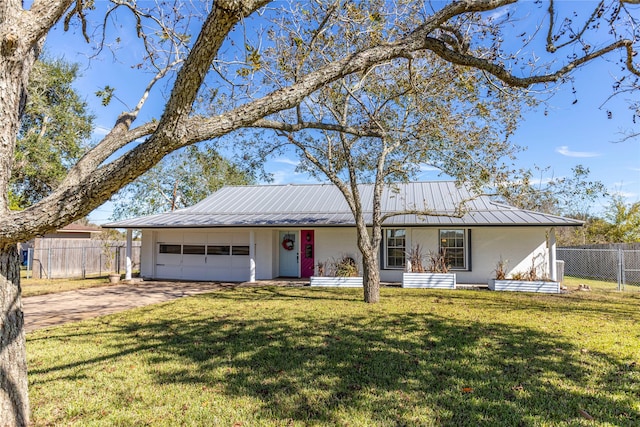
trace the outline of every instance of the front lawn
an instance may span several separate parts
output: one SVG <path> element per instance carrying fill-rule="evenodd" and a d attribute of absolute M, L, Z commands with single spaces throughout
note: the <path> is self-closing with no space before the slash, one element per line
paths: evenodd
<path fill-rule="evenodd" d="M 547 425 L 551 426 L 640 425 L 640 294 L 596 291 L 551 295 L 466 291 L 382 289 L 382 303 L 373 306 L 361 302 L 361 290 L 269 287 L 225 290 L 28 334 L 27 344 L 33 425 L 104 425 L 301 426 L 305 425 L 394 426 L 417 425 L 488 426 Z"/>
<path fill-rule="evenodd" d="M 22 297 L 26 297 L 56 293 L 75 290 L 106 286 L 110 285 L 108 277 L 93 277 L 95 278 L 77 279 L 43 279 L 25 278 L 21 279 Z"/>

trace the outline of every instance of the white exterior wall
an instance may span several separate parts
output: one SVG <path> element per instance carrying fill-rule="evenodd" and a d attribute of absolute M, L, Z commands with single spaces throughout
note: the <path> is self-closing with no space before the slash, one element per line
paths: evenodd
<path fill-rule="evenodd" d="M 471 238 L 470 253 L 467 247 L 467 262 L 471 266 L 470 270 L 451 270 L 452 273 L 456 273 L 457 283 L 480 284 L 487 283 L 488 279 L 493 278 L 496 265 L 501 258 L 508 261 L 508 274 L 519 271 L 525 271 L 530 268 L 534 256 L 537 267 L 549 273 L 549 265 L 548 252 L 546 241 L 546 229 L 542 227 L 486 227 L 470 228 L 454 227 L 441 227 L 450 229 L 461 228 L 471 231 Z M 432 227 L 407 229 L 407 251 L 417 244 L 421 245 L 423 255 L 427 258 L 430 251 L 438 253 L 439 247 L 439 228 Z M 381 281 L 398 282 L 402 281 L 402 270 L 387 270 L 383 268 L 381 275 Z M 380 261 L 384 266 L 384 258 Z M 425 260 L 425 268 L 429 261 Z"/>
<path fill-rule="evenodd" d="M 152 230 L 142 230 L 140 261 L 140 275 L 144 278 L 153 278 L 153 269 L 155 264 L 154 249 L 156 246 L 156 231 Z"/>
<path fill-rule="evenodd" d="M 255 252 L 256 256 L 256 280 L 267 280 L 275 277 L 273 270 L 274 261 L 276 258 L 273 251 L 273 234 L 271 230 L 259 229 L 255 231 L 255 242 L 256 248 Z"/>
<path fill-rule="evenodd" d="M 357 237 L 355 228 L 347 227 L 341 227 L 339 228 L 319 228 L 315 229 L 315 253 L 314 255 L 317 274 L 317 266 L 318 262 L 330 262 L 346 256 L 353 258 L 358 264 L 359 271 L 362 272 L 362 258 L 357 246 Z"/>
<path fill-rule="evenodd" d="M 270 230 L 271 234 L 271 240 L 270 251 L 272 255 L 271 263 L 270 268 L 271 266 L 271 272 L 270 276 L 273 278 L 278 277 L 279 273 L 278 268 L 279 270 L 279 249 L 280 245 L 279 238 L 279 230 Z M 262 260 L 258 260 L 257 263 L 260 264 Z"/>
<path fill-rule="evenodd" d="M 244 281 L 249 279 L 249 256 L 206 256 L 206 264 L 202 263 L 201 256 L 158 254 L 159 243 L 176 244 L 249 245 L 249 230 L 243 229 L 164 230 L 143 230 L 141 254 L 141 276 L 147 278 L 169 278 L 189 280 L 217 280 Z M 480 227 L 471 229 L 471 271 L 451 270 L 457 274 L 457 283 L 487 283 L 488 279 L 493 278 L 496 265 L 500 258 L 508 260 L 508 273 L 528 270 L 534 258 L 539 269 L 549 273 L 549 251 L 546 244 L 547 230 L 543 227 Z M 344 256 L 353 257 L 358 263 L 361 271 L 361 256 L 357 247 L 355 228 L 338 227 L 334 228 L 308 228 L 315 230 L 315 261 L 317 274 L 317 263 L 334 260 Z M 279 276 L 279 229 L 255 229 L 256 280 L 268 280 Z M 407 250 L 419 242 L 426 257 L 430 251 L 438 252 L 439 227 L 429 228 L 407 228 Z M 381 281 L 401 283 L 403 270 L 384 269 L 384 254 L 380 253 Z"/>
<path fill-rule="evenodd" d="M 507 261 L 507 275 L 516 272 L 524 272 L 530 268 L 535 257 L 536 265 L 542 267 L 548 273 L 549 267 L 548 252 L 546 246 L 546 227 L 488 227 L 472 229 L 472 272 L 457 272 L 458 283 L 487 283 L 487 280 L 495 276 L 494 270 L 500 259 Z"/>

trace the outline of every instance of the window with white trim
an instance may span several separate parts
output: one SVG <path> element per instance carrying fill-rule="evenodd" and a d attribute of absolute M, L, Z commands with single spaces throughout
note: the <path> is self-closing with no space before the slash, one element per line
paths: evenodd
<path fill-rule="evenodd" d="M 467 263 L 467 237 L 464 229 L 441 229 L 439 232 L 439 252 L 443 255 L 448 266 L 454 270 L 465 270 L 468 268 Z"/>
<path fill-rule="evenodd" d="M 406 243 L 406 229 L 385 229 L 385 244 L 384 248 L 385 252 L 385 268 L 392 269 L 403 269 L 405 265 Z"/>

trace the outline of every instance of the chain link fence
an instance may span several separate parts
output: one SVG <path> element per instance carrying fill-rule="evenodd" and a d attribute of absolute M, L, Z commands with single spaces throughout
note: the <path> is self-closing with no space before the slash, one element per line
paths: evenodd
<path fill-rule="evenodd" d="M 612 287 L 623 290 L 626 285 L 640 287 L 640 250 L 633 250 L 618 248 L 605 249 L 583 248 L 557 248 L 557 260 L 564 260 L 564 272 L 565 276 L 596 280 L 611 283 Z"/>

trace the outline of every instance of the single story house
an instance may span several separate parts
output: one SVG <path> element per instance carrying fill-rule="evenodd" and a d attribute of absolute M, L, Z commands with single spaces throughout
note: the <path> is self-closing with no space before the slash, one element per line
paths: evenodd
<path fill-rule="evenodd" d="M 141 273 L 142 278 L 206 281 L 251 281 L 281 277 L 307 278 L 317 273 L 318 263 L 345 256 L 360 260 L 353 216 L 339 190 L 332 184 L 311 185 L 262 185 L 225 187 L 193 206 L 171 212 L 109 223 L 103 227 L 127 229 L 129 237 L 132 229 L 142 230 Z M 444 252 L 458 283 L 487 283 L 500 259 L 508 260 L 508 272 L 527 271 L 534 263 L 542 275 L 556 278 L 554 228 L 560 226 L 580 226 L 582 221 L 511 207 L 494 201 L 488 196 L 473 197 L 467 189 L 457 186 L 452 181 L 394 183 L 383 190 L 382 213 L 390 213 L 429 208 L 435 215 L 403 214 L 389 218 L 384 224 L 380 258 L 381 281 L 400 282 L 406 265 L 407 252 L 418 243 L 426 252 Z M 367 217 L 371 218 L 372 185 L 364 184 L 359 186 Z M 466 201 L 466 213 L 461 217 L 450 216 L 462 201 Z"/>

